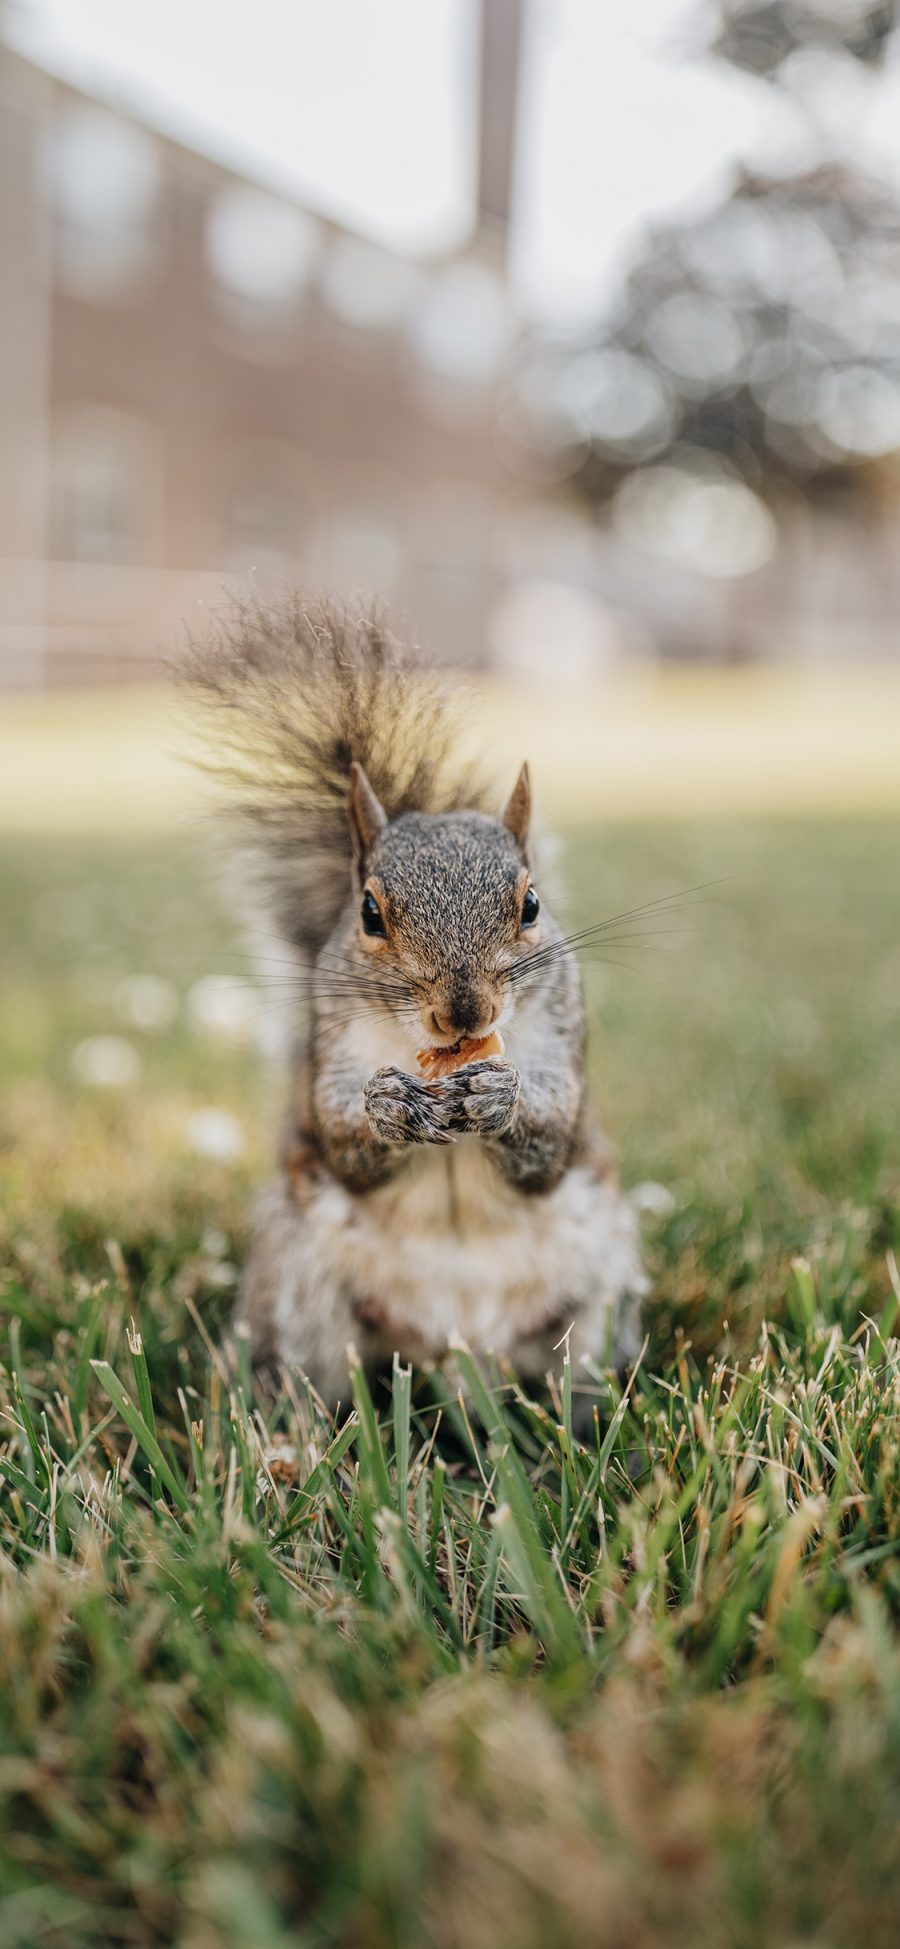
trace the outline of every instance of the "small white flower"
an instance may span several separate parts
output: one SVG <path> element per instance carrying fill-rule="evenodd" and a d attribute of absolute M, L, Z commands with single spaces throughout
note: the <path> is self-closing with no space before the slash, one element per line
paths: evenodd
<path fill-rule="evenodd" d="M 243 1154 L 245 1146 L 244 1132 L 238 1119 L 230 1112 L 214 1107 L 208 1107 L 193 1112 L 187 1120 L 186 1133 L 189 1146 L 198 1155 L 225 1162 L 234 1161 Z"/>
<path fill-rule="evenodd" d="M 202 1252 L 209 1258 L 220 1260 L 224 1258 L 227 1252 L 228 1244 L 225 1232 L 215 1227 L 207 1227 L 203 1232 L 200 1243 Z"/>
<path fill-rule="evenodd" d="M 216 1261 L 208 1264 L 204 1269 L 204 1278 L 206 1285 L 218 1290 L 228 1291 L 234 1287 L 237 1281 L 238 1275 L 236 1267 L 226 1261 Z"/>
<path fill-rule="evenodd" d="M 259 998 L 256 989 L 246 981 L 226 975 L 209 975 L 201 978 L 192 985 L 187 997 L 188 1016 L 195 1029 L 221 1040 L 239 1042 L 247 1041 L 254 1031 L 259 1013 Z"/>
<path fill-rule="evenodd" d="M 669 1216 L 675 1208 L 676 1201 L 672 1193 L 666 1186 L 654 1181 L 644 1181 L 633 1188 L 630 1194 L 630 1199 L 635 1211 L 649 1213 L 656 1216 Z"/>
<path fill-rule="evenodd" d="M 145 1033 L 160 1033 L 170 1028 L 177 1015 L 179 1003 L 178 993 L 173 984 L 163 977 L 149 974 L 132 974 L 120 980 L 113 991 L 113 1004 L 120 1018 Z"/>
<path fill-rule="evenodd" d="M 87 1038 L 79 1043 L 72 1052 L 71 1065 L 74 1074 L 81 1083 L 97 1088 L 122 1089 L 135 1083 L 140 1072 L 140 1059 L 132 1044 L 120 1037 L 111 1035 Z"/>

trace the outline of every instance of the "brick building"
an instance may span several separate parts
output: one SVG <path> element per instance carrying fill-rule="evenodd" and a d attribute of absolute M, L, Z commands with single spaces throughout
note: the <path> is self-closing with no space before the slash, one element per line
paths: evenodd
<path fill-rule="evenodd" d="M 464 248 L 429 262 L 406 260 L 168 136 L 109 101 L 73 89 L 0 43 L 0 418 L 5 466 L 0 474 L 0 687 L 140 678 L 155 671 L 185 625 L 242 578 L 379 594 L 446 658 L 576 682 L 618 656 L 718 659 L 897 656 L 897 498 L 825 514 L 801 503 L 774 528 L 767 558 L 749 574 L 693 565 L 688 551 L 653 552 L 614 520 L 588 515 L 567 489 L 566 470 L 538 430 L 547 418 L 545 348 L 520 327 L 505 273 L 523 0 L 482 0 L 477 217 Z"/>
<path fill-rule="evenodd" d="M 407 261 L 178 143 L 114 106 L 68 86 L 0 46 L 0 229 L 5 295 L 0 324 L 0 401 L 6 462 L 0 484 L 0 683 L 25 685 L 145 675 L 183 622 L 245 575 L 380 592 L 447 656 L 477 661 L 483 655 L 486 612 L 497 572 L 497 530 L 514 483 L 497 431 L 494 403 L 517 328 L 503 273 L 503 224 L 509 196 L 519 0 L 506 0 L 485 14 L 481 89 L 494 101 L 480 166 L 481 214 L 466 249 L 431 263 Z"/>

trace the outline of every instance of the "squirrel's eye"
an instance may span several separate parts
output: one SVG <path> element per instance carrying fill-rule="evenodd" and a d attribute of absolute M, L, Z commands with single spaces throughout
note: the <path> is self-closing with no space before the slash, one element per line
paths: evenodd
<path fill-rule="evenodd" d="M 361 907 L 361 917 L 363 930 L 367 935 L 374 936 L 386 937 L 386 929 L 383 918 L 377 903 L 371 892 L 365 891 Z"/>
<path fill-rule="evenodd" d="M 540 902 L 534 887 L 529 887 L 526 891 L 522 907 L 521 918 L 521 927 L 528 927 L 534 923 L 540 910 Z"/>

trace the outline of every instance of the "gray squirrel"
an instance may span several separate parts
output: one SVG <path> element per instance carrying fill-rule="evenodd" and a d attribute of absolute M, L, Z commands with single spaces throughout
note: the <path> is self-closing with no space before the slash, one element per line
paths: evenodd
<path fill-rule="evenodd" d="M 585 1098 L 585 1027 L 579 962 L 552 916 L 533 857 L 527 765 L 500 815 L 471 767 L 454 756 L 458 722 L 445 687 L 393 638 L 377 610 L 297 596 L 273 602 L 238 598 L 189 654 L 187 675 L 203 709 L 211 767 L 230 785 L 288 969 L 296 969 L 298 1006 L 278 1178 L 259 1196 L 237 1312 L 258 1363 L 298 1365 L 330 1406 L 348 1398 L 348 1344 L 373 1372 L 392 1358 L 452 1369 L 453 1341 L 507 1358 L 523 1378 L 538 1382 L 562 1360 L 557 1346 L 567 1336 L 576 1375 L 583 1355 L 623 1368 L 637 1351 L 641 1274 L 633 1210 L 620 1189 Z"/>

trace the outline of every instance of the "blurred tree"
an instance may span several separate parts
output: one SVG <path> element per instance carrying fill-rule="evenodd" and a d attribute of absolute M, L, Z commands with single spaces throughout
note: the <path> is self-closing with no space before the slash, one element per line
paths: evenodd
<path fill-rule="evenodd" d="M 700 24 L 710 51 L 740 69 L 776 80 L 782 66 L 795 52 L 812 47 L 849 56 L 866 64 L 880 63 L 899 14 L 895 0 L 724 0 L 713 9 L 714 23 L 710 32 L 705 13 Z"/>
<path fill-rule="evenodd" d="M 894 477 L 894 457 L 900 447 L 900 215 L 892 191 L 835 150 L 833 108 L 827 125 L 817 117 L 816 90 L 797 87 L 797 54 L 853 68 L 880 62 L 899 9 L 891 4 L 854 4 L 852 0 L 776 0 L 739 5 L 733 0 L 703 15 L 705 45 L 712 54 L 791 94 L 792 104 L 812 128 L 815 141 L 796 145 L 804 166 L 771 174 L 760 167 L 743 169 L 718 207 L 691 219 L 653 228 L 614 308 L 599 327 L 576 346 L 558 347 L 521 374 L 520 409 L 562 460 L 560 469 L 589 501 L 602 504 L 636 468 L 725 475 L 771 500 L 801 489 L 807 498 L 850 488 L 861 497 L 879 494 Z"/>

